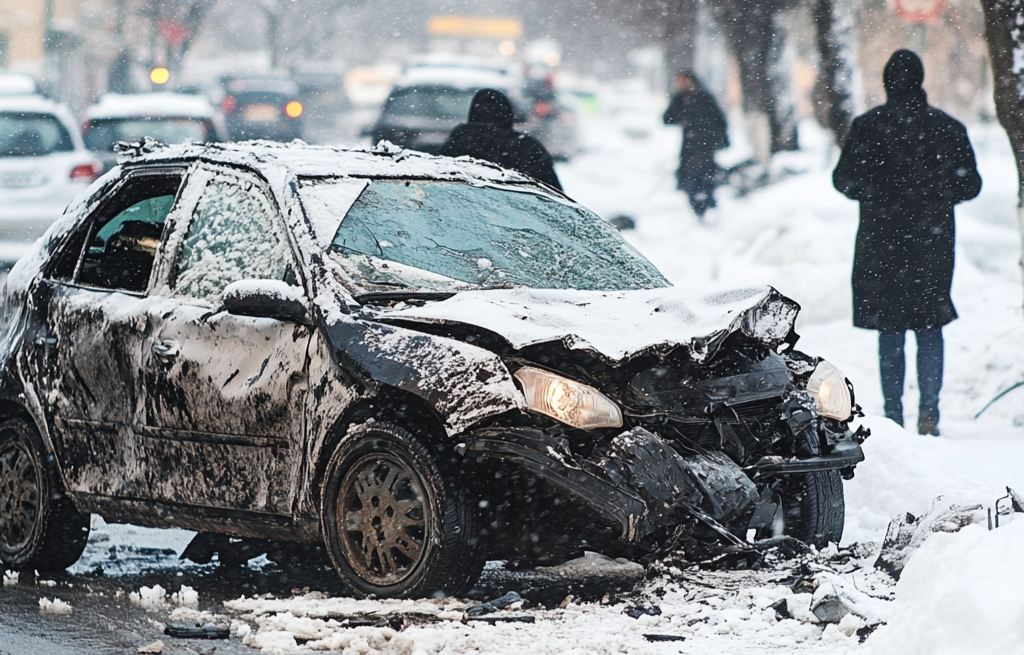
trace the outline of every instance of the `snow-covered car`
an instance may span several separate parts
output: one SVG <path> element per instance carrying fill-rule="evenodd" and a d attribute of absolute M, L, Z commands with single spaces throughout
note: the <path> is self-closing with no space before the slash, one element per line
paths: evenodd
<path fill-rule="evenodd" d="M 98 177 L 101 163 L 84 147 L 73 116 L 67 107 L 37 95 L 0 95 L 0 268 L 9 268 L 50 225 L 59 218 L 70 201 Z"/>
<path fill-rule="evenodd" d="M 115 145 L 120 142 L 137 141 L 147 137 L 166 144 L 182 143 L 189 140 L 200 142 L 218 142 L 226 139 L 226 129 L 222 117 L 206 98 L 198 95 L 168 92 L 134 94 L 106 94 L 87 109 L 82 131 L 84 144 L 102 160 L 106 172 L 116 163 Z"/>
<path fill-rule="evenodd" d="M 321 545 L 353 593 L 402 597 L 466 591 L 478 577 L 485 558 L 551 560 L 587 549 L 616 554 L 678 549 L 695 559 L 750 545 L 747 538 L 786 534 L 821 546 L 842 536 L 844 514 L 842 480 L 861 459 L 864 431 L 848 427 L 856 409 L 848 381 L 828 363 L 792 350 L 797 304 L 768 287 L 717 293 L 677 289 L 599 217 L 546 186 L 485 162 L 436 157 L 389 146 L 368 150 L 260 143 L 159 146 L 146 141 L 122 153 L 121 163 L 93 186 L 9 273 L 0 310 L 0 562 L 11 568 L 55 569 L 73 564 L 87 543 L 90 512 L 110 520 L 200 531 L 187 553 L 216 549 L 230 560 L 228 537 L 254 539 L 275 553 L 287 542 Z"/>
<path fill-rule="evenodd" d="M 527 120 L 518 88 L 511 86 L 509 77 L 492 71 L 458 67 L 434 67 L 416 66 L 408 69 L 396 83 L 384 104 L 376 121 L 366 132 L 374 143 L 384 140 L 403 147 L 435 154 L 447 140 L 450 133 L 458 125 L 467 121 L 472 98 L 479 89 L 490 88 L 501 91 L 509 97 L 521 115 L 517 123 Z"/>

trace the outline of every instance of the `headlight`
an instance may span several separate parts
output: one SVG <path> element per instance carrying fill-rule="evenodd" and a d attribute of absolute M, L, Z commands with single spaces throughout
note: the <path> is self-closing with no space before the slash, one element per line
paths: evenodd
<path fill-rule="evenodd" d="M 576 428 L 587 429 L 622 426 L 622 417 L 620 409 L 614 402 L 592 387 L 565 378 L 537 368 L 524 367 L 515 372 L 515 376 L 522 385 L 528 409 L 545 415 Z"/>
<path fill-rule="evenodd" d="M 852 413 L 852 398 L 844 376 L 836 367 L 825 361 L 821 361 L 810 376 L 807 383 L 807 391 L 817 399 L 817 410 L 820 415 L 840 420 L 849 419 Z"/>

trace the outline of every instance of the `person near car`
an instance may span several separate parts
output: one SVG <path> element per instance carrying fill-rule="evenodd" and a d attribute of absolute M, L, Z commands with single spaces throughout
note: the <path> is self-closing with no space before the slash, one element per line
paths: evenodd
<path fill-rule="evenodd" d="M 677 76 L 676 83 L 677 90 L 663 116 L 663 123 L 670 125 L 680 125 L 684 131 L 679 166 L 676 172 L 677 188 L 687 193 L 693 210 L 701 221 L 707 210 L 716 206 L 714 195 L 717 166 L 714 157 L 715 151 L 729 145 L 726 119 L 717 102 L 693 73 L 683 72 Z"/>
<path fill-rule="evenodd" d="M 857 235 L 852 278 L 854 326 L 879 331 L 880 372 L 886 416 L 902 425 L 905 366 L 904 344 L 906 331 L 913 330 L 917 341 L 917 372 L 920 391 L 918 433 L 939 436 L 939 397 L 942 384 L 944 347 L 942 327 L 957 317 L 950 295 L 954 261 L 954 205 L 977 196 L 982 188 L 974 153 L 963 124 L 928 104 L 923 86 L 924 68 L 919 56 L 908 50 L 897 50 L 886 64 L 883 76 L 888 101 L 854 120 L 833 175 L 834 188 L 860 203 L 860 223 Z"/>
<path fill-rule="evenodd" d="M 562 187 L 555 171 L 552 158 L 546 148 L 537 139 L 513 128 L 516 114 L 511 102 L 504 93 L 493 89 L 482 89 L 473 96 L 467 122 L 456 127 L 437 154 L 454 157 L 466 155 L 491 162 L 503 167 L 520 172 L 561 191 Z"/>

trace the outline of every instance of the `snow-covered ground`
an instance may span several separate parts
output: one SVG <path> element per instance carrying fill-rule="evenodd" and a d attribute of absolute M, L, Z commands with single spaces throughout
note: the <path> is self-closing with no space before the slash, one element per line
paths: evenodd
<path fill-rule="evenodd" d="M 650 579 L 636 601 L 659 606 L 661 615 L 629 619 L 622 604 L 570 603 L 560 609 L 531 611 L 536 624 L 437 621 L 440 612 L 452 612 L 457 600 L 423 604 L 418 612 L 431 618 L 399 632 L 377 627 L 344 628 L 338 616 L 409 611 L 408 603 L 327 599 L 314 595 L 292 599 L 239 601 L 217 611 L 247 619 L 255 629 L 246 642 L 267 652 L 301 651 L 316 647 L 362 653 L 848 653 L 1024 653 L 1024 519 L 987 531 L 984 509 L 961 533 L 933 535 L 913 557 L 898 585 L 890 585 L 870 568 L 890 518 L 909 512 L 920 516 L 940 494 L 949 502 L 991 506 L 1007 485 L 1024 491 L 1024 387 L 1009 394 L 978 419 L 973 418 L 994 395 L 1024 379 L 1024 318 L 1021 310 L 1020 241 L 1015 222 L 1015 168 L 1005 137 L 996 125 L 971 129 L 984 185 L 980 198 L 958 207 L 957 263 L 953 294 L 961 318 L 946 329 L 946 369 L 940 439 L 912 434 L 881 417 L 875 333 L 852 328 L 849 281 L 858 206 L 831 189 L 830 172 L 838 153 L 812 124 L 802 125 L 803 151 L 778 157 L 772 169 L 796 173 L 762 190 L 740 197 L 730 189 L 720 190 L 720 206 L 706 225 L 698 222 L 674 184 L 679 129 L 655 127 L 647 138 L 630 138 L 612 120 L 593 118 L 583 124 L 585 152 L 557 169 L 568 193 L 607 218 L 624 213 L 636 218 L 637 229 L 626 236 L 677 285 L 713 289 L 770 284 L 802 303 L 800 349 L 828 358 L 852 379 L 874 435 L 864 445 L 867 458 L 846 486 L 847 514 L 845 544 L 867 544 L 832 562 L 817 558 L 810 563 L 819 591 L 797 594 L 769 571 L 708 574 L 670 569 Z M 111 575 L 141 547 L 183 549 L 189 533 L 106 525 L 98 520 L 86 555 L 73 571 L 83 573 L 102 563 Z M 821 624 L 808 608 L 829 589 L 857 610 L 837 626 Z M 916 425 L 912 337 L 908 357 L 907 425 Z M 745 156 L 742 134 L 737 131 L 722 161 L 738 161 Z M 685 636 L 685 642 L 649 642 L 643 634 Z M 862 642 L 856 630 L 877 621 L 888 621 Z M 790 619 L 769 607 L 785 597 Z"/>

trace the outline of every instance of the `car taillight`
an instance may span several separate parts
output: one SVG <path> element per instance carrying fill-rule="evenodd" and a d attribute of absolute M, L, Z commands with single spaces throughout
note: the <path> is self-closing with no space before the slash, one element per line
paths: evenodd
<path fill-rule="evenodd" d="M 237 105 L 235 98 L 232 96 L 228 96 L 223 99 L 221 105 L 221 109 L 223 113 L 227 116 L 233 116 Z"/>
<path fill-rule="evenodd" d="M 549 116 L 554 110 L 553 104 L 546 101 L 537 101 L 533 106 L 532 110 L 537 115 L 543 118 Z"/>
<path fill-rule="evenodd" d="M 75 166 L 71 171 L 69 175 L 71 180 L 77 180 L 94 181 L 101 171 L 102 167 L 100 163 L 96 162 L 91 162 L 91 163 Z"/>

